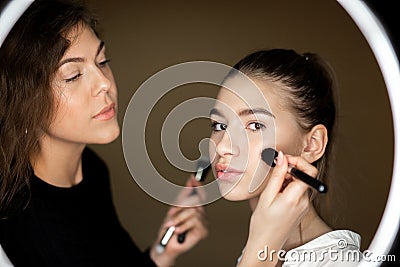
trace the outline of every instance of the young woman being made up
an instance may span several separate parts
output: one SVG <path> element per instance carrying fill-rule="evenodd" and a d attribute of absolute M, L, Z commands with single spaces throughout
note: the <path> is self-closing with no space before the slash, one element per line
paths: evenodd
<path fill-rule="evenodd" d="M 334 79 L 328 66 L 315 54 L 308 53 L 301 55 L 291 50 L 273 49 L 252 53 L 239 61 L 225 79 L 223 85 L 218 94 L 216 103 L 211 112 L 212 129 L 210 151 L 213 158 L 212 168 L 218 182 L 219 188 L 225 199 L 234 201 L 249 200 L 252 211 L 247 242 L 238 261 L 238 266 L 274 266 L 283 264 L 283 266 L 342 266 L 347 264 L 354 266 L 359 260 L 336 260 L 328 254 L 329 250 L 335 250 L 339 253 L 349 251 L 359 255 L 360 235 L 348 230 L 333 230 L 318 214 L 313 204 L 318 193 L 302 181 L 287 173 L 293 167 L 321 181 L 328 178 L 327 172 L 328 158 L 331 150 L 336 113 L 334 97 Z M 260 98 L 251 93 L 247 85 L 239 84 L 238 71 L 249 77 L 269 105 L 260 104 Z M 279 151 L 275 164 L 267 173 L 269 166 L 262 159 L 262 152 L 269 146 Z M 262 182 L 254 190 L 250 189 L 253 180 Z M 348 244 L 344 249 L 338 242 L 342 240 Z M 314 252 L 313 258 L 300 258 Z M 276 253 L 281 250 L 286 251 L 285 255 Z"/>

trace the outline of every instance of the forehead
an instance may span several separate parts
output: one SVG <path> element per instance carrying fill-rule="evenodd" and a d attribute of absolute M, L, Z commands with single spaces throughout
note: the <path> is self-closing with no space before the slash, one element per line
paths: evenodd
<path fill-rule="evenodd" d="M 277 107 L 278 97 L 276 93 L 277 89 L 273 82 L 265 80 L 251 79 L 251 82 L 246 82 L 236 79 L 229 79 L 220 90 L 217 96 L 217 99 L 215 107 L 221 109 L 228 109 L 238 112 L 245 109 L 254 109 L 263 108 L 274 113 Z"/>
<path fill-rule="evenodd" d="M 70 54 L 89 51 L 95 47 L 96 49 L 100 41 L 94 32 L 89 26 L 85 25 L 76 25 L 78 26 L 72 28 L 68 33 L 65 38 L 71 42 L 71 44 L 65 54 L 64 57 L 68 57 Z"/>

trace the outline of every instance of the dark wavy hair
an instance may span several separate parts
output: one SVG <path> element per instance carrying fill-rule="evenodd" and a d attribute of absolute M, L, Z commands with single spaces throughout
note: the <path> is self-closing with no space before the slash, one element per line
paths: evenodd
<path fill-rule="evenodd" d="M 35 0 L 24 13 L 12 29 L 0 48 L 0 218 L 5 218 L 15 211 L 26 206 L 29 200 L 29 179 L 33 171 L 30 160 L 40 149 L 39 144 L 39 139 L 44 132 L 46 132 L 52 120 L 53 113 L 56 106 L 51 87 L 51 83 L 58 68 L 59 62 L 71 44 L 71 40 L 67 40 L 67 35 L 73 30 L 85 25 L 91 27 L 95 32 L 96 18 L 82 2 L 61 0 Z"/>
<path fill-rule="evenodd" d="M 328 161 L 333 146 L 335 122 L 337 117 L 336 110 L 336 96 L 337 84 L 334 72 L 327 62 L 316 54 L 312 53 L 299 54 L 293 50 L 285 49 L 272 49 L 259 51 L 253 53 L 240 60 L 233 68 L 242 72 L 251 78 L 262 79 L 280 83 L 281 94 L 288 108 L 292 110 L 297 120 L 298 125 L 305 131 L 309 131 L 316 125 L 321 124 L 326 127 L 328 134 L 328 142 L 324 154 L 320 159 L 313 163 L 319 171 L 317 179 L 327 182 L 328 172 Z M 313 203 L 318 206 L 317 200 Z"/>

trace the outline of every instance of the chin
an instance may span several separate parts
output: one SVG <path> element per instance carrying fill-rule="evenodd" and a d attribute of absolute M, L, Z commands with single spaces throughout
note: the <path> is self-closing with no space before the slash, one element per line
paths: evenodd
<path fill-rule="evenodd" d="M 115 129 L 110 129 L 107 131 L 102 132 L 98 139 L 93 143 L 98 144 L 106 144 L 110 143 L 114 141 L 118 138 L 120 133 L 120 129 L 118 125 Z"/>
<path fill-rule="evenodd" d="M 223 198 L 229 201 L 241 201 L 248 200 L 252 198 L 249 193 L 242 194 L 244 193 L 237 194 L 234 192 L 232 191 L 223 196 Z"/>
<path fill-rule="evenodd" d="M 224 199 L 231 201 L 240 201 L 247 200 L 253 197 L 251 195 L 248 191 L 248 187 L 244 188 L 244 186 L 239 185 L 239 184 L 232 187 L 232 185 L 228 186 L 227 185 L 219 184 L 219 188 L 220 192 Z"/>

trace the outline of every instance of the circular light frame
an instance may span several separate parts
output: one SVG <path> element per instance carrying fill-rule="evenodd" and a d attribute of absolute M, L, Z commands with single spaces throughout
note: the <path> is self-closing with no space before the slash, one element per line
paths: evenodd
<path fill-rule="evenodd" d="M 337 0 L 339 4 L 343 7 L 357 25 L 369 44 L 375 56 L 381 70 L 387 89 L 390 101 L 393 118 L 394 134 L 394 159 L 393 172 L 390 190 L 384 213 L 381 220 L 377 231 L 368 249 L 376 255 L 387 255 L 398 232 L 400 220 L 400 206 L 396 197 L 400 195 L 400 105 L 395 106 L 395 102 L 400 103 L 400 70 L 397 56 L 388 36 L 384 28 L 371 9 L 362 1 Z M 2 7 L 0 18 L 0 47 L 15 23 L 34 0 L 11 0 Z M 379 262 L 369 262 L 363 261 L 361 266 L 378 266 Z"/>
<path fill-rule="evenodd" d="M 385 209 L 378 228 L 368 249 L 376 255 L 387 255 L 390 250 L 398 232 L 400 220 L 400 207 L 397 199 L 400 194 L 400 113 L 400 105 L 395 105 L 395 103 L 400 103 L 400 81 L 399 62 L 393 46 L 383 26 L 370 8 L 362 1 L 358 1 L 338 0 L 338 3 L 346 10 L 358 27 L 366 39 L 372 50 L 375 56 L 382 73 L 387 89 L 391 107 L 393 119 L 394 135 L 394 160 L 392 177 L 390 190 Z M 360 266 L 377 266 L 378 262 L 368 262 L 364 261 Z"/>

